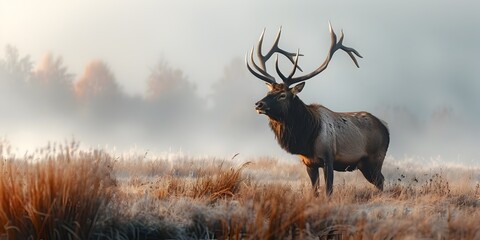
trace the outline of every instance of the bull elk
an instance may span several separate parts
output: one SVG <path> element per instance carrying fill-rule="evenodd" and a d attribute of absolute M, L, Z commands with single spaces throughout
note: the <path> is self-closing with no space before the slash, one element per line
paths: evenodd
<path fill-rule="evenodd" d="M 315 104 L 306 105 L 297 95 L 301 92 L 307 80 L 317 75 L 326 69 L 334 53 L 339 49 L 345 51 L 351 58 L 357 67 L 359 67 L 356 56 L 363 58 L 356 50 L 343 45 L 344 36 L 343 31 L 339 40 L 329 23 L 331 42 L 328 54 L 324 62 L 314 71 L 306 75 L 295 77 L 296 70 L 303 71 L 298 65 L 299 57 L 304 55 L 285 51 L 278 46 L 281 33 L 281 27 L 272 47 L 264 56 L 262 52 L 262 45 L 265 29 L 262 33 L 258 42 L 256 55 L 260 64 L 254 61 L 254 47 L 250 53 L 250 61 L 245 57 L 247 68 L 254 76 L 266 82 L 269 91 L 266 96 L 255 104 L 256 111 L 260 114 L 264 114 L 268 117 L 270 126 L 280 146 L 289 153 L 298 155 L 305 165 L 312 184 L 314 195 L 318 197 L 318 186 L 319 168 L 323 168 L 323 172 L 326 185 L 326 193 L 329 197 L 333 191 L 334 170 L 344 172 L 359 169 L 367 180 L 380 190 L 383 190 L 384 178 L 381 172 L 382 166 L 389 143 L 389 132 L 385 122 L 367 112 L 335 112 L 321 105 Z M 291 72 L 286 76 L 280 71 L 278 60 L 278 54 L 284 55 L 293 65 Z M 267 72 L 266 63 L 276 52 L 275 70 L 284 83 L 277 83 L 274 77 Z"/>

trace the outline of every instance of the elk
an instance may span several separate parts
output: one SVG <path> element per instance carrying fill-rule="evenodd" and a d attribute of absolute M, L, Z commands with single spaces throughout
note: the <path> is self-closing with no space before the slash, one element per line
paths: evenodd
<path fill-rule="evenodd" d="M 381 172 L 382 167 L 389 143 L 389 133 L 386 123 L 368 112 L 335 112 L 321 105 L 315 104 L 306 105 L 298 96 L 305 85 L 305 81 L 314 77 L 326 69 L 332 57 L 337 50 L 342 50 L 349 55 L 357 67 L 359 67 L 356 56 L 363 58 L 356 50 L 343 45 L 344 36 L 343 31 L 337 42 L 337 36 L 329 22 L 331 44 L 327 57 L 321 65 L 311 73 L 301 76 L 295 77 L 296 70 L 303 71 L 298 65 L 299 57 L 304 55 L 299 54 L 299 50 L 295 53 L 285 51 L 278 46 L 282 28 L 280 28 L 272 47 L 264 56 L 262 52 L 262 47 L 265 29 L 262 33 L 258 42 L 256 55 L 260 64 L 255 63 L 253 55 L 255 47 L 250 51 L 250 61 L 245 57 L 247 68 L 254 76 L 266 82 L 269 91 L 266 96 L 255 104 L 256 111 L 260 114 L 264 114 L 268 117 L 270 126 L 280 146 L 288 152 L 299 156 L 306 168 L 311 181 L 314 195 L 318 197 L 319 177 L 319 168 L 323 168 L 327 196 L 331 195 L 333 191 L 334 170 L 344 172 L 359 169 L 365 178 L 379 190 L 383 191 L 384 177 Z M 284 55 L 293 65 L 291 72 L 286 76 L 279 69 L 278 54 Z M 283 83 L 277 83 L 274 77 L 267 72 L 266 63 L 276 52 L 275 69 Z"/>

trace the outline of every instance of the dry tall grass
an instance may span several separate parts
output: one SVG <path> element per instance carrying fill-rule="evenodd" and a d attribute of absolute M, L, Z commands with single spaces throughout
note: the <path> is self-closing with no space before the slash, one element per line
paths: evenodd
<path fill-rule="evenodd" d="M 251 164 L 241 164 L 239 160 L 183 157 L 175 158 L 150 157 L 143 155 L 113 157 L 101 151 L 77 151 L 75 143 L 43 149 L 29 156 L 17 157 L 1 152 L 0 201 L 0 224 L 5 227 L 0 232 L 2 239 L 419 239 L 480 239 L 480 174 L 478 169 L 446 168 L 417 169 L 388 160 L 384 170 L 387 182 L 384 192 L 378 192 L 357 172 L 335 175 L 334 195 L 328 199 L 322 192 L 318 198 L 313 197 L 307 174 L 300 162 L 288 162 L 270 158 L 251 159 Z"/>
<path fill-rule="evenodd" d="M 115 180 L 111 175 L 112 169 L 110 156 L 100 151 L 84 152 L 77 152 L 76 143 L 70 145 L 50 147 L 41 150 L 41 158 L 37 159 L 34 155 L 26 156 L 20 160 L 14 157 L 5 157 L 4 151 L 0 153 L 3 157 L 0 165 L 2 172 L 0 176 L 0 221 L 2 238 L 13 239 L 93 239 L 95 227 L 99 217 L 104 214 L 103 210 L 110 201 Z"/>

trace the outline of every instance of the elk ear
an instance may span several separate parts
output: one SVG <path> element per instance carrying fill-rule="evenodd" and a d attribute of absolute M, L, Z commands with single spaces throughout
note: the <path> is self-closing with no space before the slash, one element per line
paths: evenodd
<path fill-rule="evenodd" d="M 269 91 L 272 91 L 274 87 L 273 88 L 273 84 L 269 83 L 266 83 L 267 87 Z"/>
<path fill-rule="evenodd" d="M 291 90 L 292 94 L 295 95 L 296 95 L 301 92 L 305 84 L 305 82 L 302 82 L 302 83 L 295 85 Z"/>

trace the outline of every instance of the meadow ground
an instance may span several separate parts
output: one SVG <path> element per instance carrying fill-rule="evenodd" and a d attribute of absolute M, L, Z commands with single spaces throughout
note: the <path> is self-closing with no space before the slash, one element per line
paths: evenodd
<path fill-rule="evenodd" d="M 397 160 L 390 158 L 386 160 L 383 171 L 386 178 L 385 192 L 379 192 L 363 178 L 360 172 L 335 173 L 334 194 L 330 199 L 325 197 L 323 182 L 319 198 L 313 197 L 309 180 L 304 167 L 300 162 L 261 157 L 241 161 L 237 158 L 227 159 L 182 156 L 156 157 L 143 154 L 116 155 L 100 150 L 80 151 L 76 142 L 60 145 L 50 145 L 33 153 L 17 156 L 11 153 L 7 144 L 0 145 L 1 164 L 0 193 L 0 239 L 480 239 L 480 168 L 425 164 L 423 159 Z"/>

